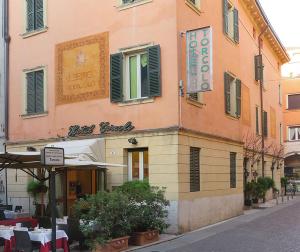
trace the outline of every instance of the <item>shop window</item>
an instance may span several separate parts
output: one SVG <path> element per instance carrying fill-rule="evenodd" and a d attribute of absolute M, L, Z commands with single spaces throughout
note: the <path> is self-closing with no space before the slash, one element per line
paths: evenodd
<path fill-rule="evenodd" d="M 26 32 L 31 32 L 39 30 L 45 28 L 45 0 L 26 0 Z"/>
<path fill-rule="evenodd" d="M 37 114 L 44 113 L 45 111 L 45 96 L 44 69 L 34 71 L 26 72 L 26 84 L 25 88 L 26 90 L 25 101 L 26 99 L 25 106 L 25 114 L 29 115 L 33 114 Z"/>
<path fill-rule="evenodd" d="M 230 188 L 236 188 L 236 153 L 234 152 L 230 152 Z"/>
<path fill-rule="evenodd" d="M 142 149 L 144 150 L 128 150 L 128 179 L 129 181 L 134 180 L 143 180 L 149 177 L 149 167 L 148 154 L 148 150 L 146 149 Z"/>
<path fill-rule="evenodd" d="M 200 149 L 195 147 L 190 147 L 190 192 L 193 192 L 200 191 Z"/>
<path fill-rule="evenodd" d="M 289 141 L 299 141 L 300 139 L 300 126 L 296 127 L 289 127 Z"/>
<path fill-rule="evenodd" d="M 232 40 L 236 43 L 239 43 L 239 21 L 238 10 L 227 0 L 223 0 L 223 19 L 224 33 Z"/>
<path fill-rule="evenodd" d="M 225 113 L 233 117 L 239 118 L 241 115 L 241 81 L 226 72 L 225 71 L 224 80 L 224 87 L 225 95 L 224 93 L 225 99 Z"/>
<path fill-rule="evenodd" d="M 288 95 L 288 109 L 292 110 L 295 109 L 300 109 L 300 94 L 294 94 L 292 95 Z"/>
<path fill-rule="evenodd" d="M 161 95 L 160 59 L 160 46 L 152 46 L 137 52 L 128 52 L 111 55 L 111 102 L 120 102 L 140 99 L 159 96 Z"/>

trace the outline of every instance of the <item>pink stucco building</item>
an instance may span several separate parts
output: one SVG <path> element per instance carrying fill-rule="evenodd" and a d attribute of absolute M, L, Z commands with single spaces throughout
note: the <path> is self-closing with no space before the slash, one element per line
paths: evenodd
<path fill-rule="evenodd" d="M 121 0 L 57 1 L 38 0 L 26 1 L 12 0 L 10 12 L 10 31 L 9 146 L 9 150 L 26 150 L 29 146 L 38 149 L 46 145 L 88 147 L 89 155 L 109 163 L 125 164 L 124 168 L 108 168 L 107 185 L 109 190 L 127 180 L 148 178 L 151 184 L 166 187 L 166 194 L 171 203 L 170 210 L 170 232 L 183 232 L 241 214 L 243 207 L 243 185 L 245 179 L 251 179 L 254 172 L 262 175 L 261 158 L 250 159 L 244 146 L 249 139 L 259 138 L 263 127 L 266 146 L 280 146 L 282 115 L 280 99 L 280 81 L 280 66 L 288 60 L 288 56 L 257 1 L 253 0 L 143 0 L 127 1 Z M 187 73 L 188 67 L 186 51 L 188 31 L 210 27 L 212 36 L 209 42 L 211 55 L 210 66 L 213 86 L 211 91 L 187 94 Z M 61 213 L 68 213 L 75 198 L 72 185 L 79 180 L 85 193 L 93 193 L 100 188 L 97 171 L 71 170 L 60 176 L 61 185 L 59 191 Z M 260 89 L 255 77 L 254 57 L 258 54 L 259 34 L 268 26 L 261 38 L 262 54 L 264 69 L 263 107 L 264 120 L 260 120 Z M 274 156 L 270 148 L 265 153 L 264 174 L 273 177 L 279 187 L 281 169 L 272 167 Z M 14 195 L 24 195 L 22 184 L 26 184 L 29 179 L 25 176 Z M 265 122 L 262 128 L 261 121 Z"/>

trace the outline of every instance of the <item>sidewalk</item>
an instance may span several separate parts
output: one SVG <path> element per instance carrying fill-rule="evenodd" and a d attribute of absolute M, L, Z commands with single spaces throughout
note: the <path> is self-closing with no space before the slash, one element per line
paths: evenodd
<path fill-rule="evenodd" d="M 278 202 L 276 200 L 272 200 L 265 203 L 260 204 L 259 208 L 255 209 L 245 210 L 243 215 L 218 223 L 205 227 L 199 229 L 182 235 L 177 236 L 173 236 L 163 235 L 163 239 L 161 239 L 158 243 L 144 246 L 142 247 L 132 247 L 126 251 L 147 252 L 161 252 L 174 249 L 179 248 L 185 245 L 191 244 L 230 229 L 233 229 L 238 226 L 254 220 L 261 217 L 266 216 L 270 214 L 279 210 L 300 202 L 300 197 L 294 196 L 293 199 L 290 196 L 288 201 L 286 195 L 283 200 L 279 197 Z"/>

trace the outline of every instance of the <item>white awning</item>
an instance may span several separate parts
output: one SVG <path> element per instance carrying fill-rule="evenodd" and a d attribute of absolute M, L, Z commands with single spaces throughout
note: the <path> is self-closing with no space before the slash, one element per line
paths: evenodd
<path fill-rule="evenodd" d="M 98 139 L 89 139 L 81 140 L 67 141 L 57 142 L 51 143 L 46 145 L 46 147 L 51 147 L 64 148 L 65 157 L 68 158 L 76 158 L 81 161 L 88 161 L 101 162 L 105 163 L 105 140 L 100 138 Z"/>

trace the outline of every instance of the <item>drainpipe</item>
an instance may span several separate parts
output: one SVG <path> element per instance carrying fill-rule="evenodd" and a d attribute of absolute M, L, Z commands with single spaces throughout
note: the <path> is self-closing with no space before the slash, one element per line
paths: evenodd
<path fill-rule="evenodd" d="M 262 150 L 261 154 L 262 164 L 262 176 L 263 178 L 265 174 L 264 169 L 265 171 L 264 153 L 265 145 L 264 126 L 264 118 L 263 120 L 264 115 L 263 96 L 263 80 L 262 75 L 259 81 L 260 89 L 260 96 L 261 114 L 261 132 Z M 261 32 L 258 37 L 259 50 L 259 54 L 262 58 L 261 45 L 261 38 L 266 31 L 268 30 L 269 26 L 269 24 L 266 25 L 266 26 Z M 261 71 L 263 72 L 263 68 Z M 261 67 L 263 67 L 262 65 Z"/>
<path fill-rule="evenodd" d="M 8 128 L 8 124 L 9 116 L 8 117 L 9 112 L 8 108 L 9 100 L 9 45 L 10 41 L 9 30 L 9 6 L 8 1 L 10 0 L 3 0 L 3 25 L 4 45 L 4 86 L 5 102 L 4 107 L 5 105 L 5 142 L 7 142 L 9 134 Z M 5 167 L 5 179 L 6 183 L 5 188 L 6 186 L 5 192 L 6 190 L 6 204 L 8 204 L 8 196 L 7 187 L 8 189 L 7 182 L 7 170 Z M 6 143 L 5 145 L 5 153 L 6 151 Z"/>

